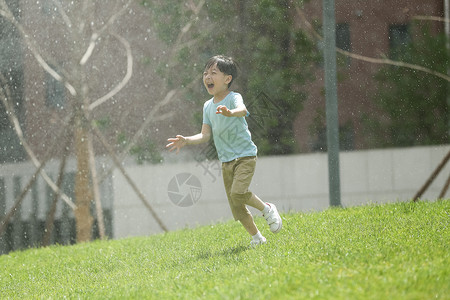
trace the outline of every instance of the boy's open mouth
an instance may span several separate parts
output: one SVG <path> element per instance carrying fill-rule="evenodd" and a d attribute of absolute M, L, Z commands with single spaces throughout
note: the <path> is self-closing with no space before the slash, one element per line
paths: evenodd
<path fill-rule="evenodd" d="M 210 89 L 211 89 L 215 86 L 214 85 L 213 83 L 209 83 L 208 85 L 207 83 L 207 87 Z"/>

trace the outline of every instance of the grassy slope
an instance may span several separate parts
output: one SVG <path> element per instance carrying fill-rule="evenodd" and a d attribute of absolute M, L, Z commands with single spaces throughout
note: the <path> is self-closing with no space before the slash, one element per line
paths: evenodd
<path fill-rule="evenodd" d="M 91 299 L 117 298 L 184 299 L 298 299 L 306 298 L 331 299 L 450 299 L 450 200 L 431 203 L 402 203 L 342 209 L 331 209 L 318 213 L 284 215 L 284 230 L 277 235 L 272 235 L 260 217 L 255 220 L 270 242 L 256 249 L 248 249 L 249 239 L 238 222 L 232 222 L 180 231 L 149 237 L 88 243 L 73 246 L 32 249 L 0 256 L 0 298 L 60 298 L 65 297 Z"/>

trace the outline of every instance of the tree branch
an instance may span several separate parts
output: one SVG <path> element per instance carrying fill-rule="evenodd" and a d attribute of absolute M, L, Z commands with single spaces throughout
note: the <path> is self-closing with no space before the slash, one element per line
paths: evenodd
<path fill-rule="evenodd" d="M 58 199 L 59 199 L 58 194 L 54 194 L 52 204 L 47 216 L 44 236 L 42 241 L 42 245 L 44 246 L 48 246 L 49 245 L 51 236 L 53 232 L 54 226 L 54 222 L 57 205 Z M 62 158 L 60 165 L 59 173 L 56 184 L 58 188 L 61 188 L 64 178 L 64 173 L 67 160 L 67 159 L 66 155 L 63 155 Z"/>
<path fill-rule="evenodd" d="M 36 170 L 35 172 L 26 186 L 18 196 L 17 196 L 13 205 L 9 211 L 5 216 L 0 222 L 0 236 L 3 234 L 6 229 L 7 225 L 12 217 L 14 216 L 20 206 L 26 195 L 31 188 L 35 182 L 37 178 L 37 176 L 45 166 L 48 160 L 47 158 Z"/>
<path fill-rule="evenodd" d="M 191 20 L 184 25 L 180 31 L 180 32 L 174 44 L 171 48 L 171 52 L 170 53 L 169 58 L 173 58 L 178 48 L 181 44 L 184 37 L 189 31 L 196 20 L 203 7 L 205 3 L 205 0 L 201 0 L 196 7 L 194 3 L 195 2 L 191 1 L 190 2 L 190 8 L 194 14 L 195 17 L 191 18 Z M 174 59 L 169 59 L 169 66 L 173 65 L 171 63 L 175 61 Z"/>
<path fill-rule="evenodd" d="M 146 127 L 151 123 L 160 120 L 164 120 L 168 118 L 173 116 L 175 114 L 172 112 L 166 113 L 162 115 L 155 117 L 155 116 L 159 111 L 159 109 L 166 105 L 170 103 L 180 91 L 179 89 L 171 89 L 166 95 L 162 101 L 157 102 L 156 106 L 152 109 L 146 117 L 144 122 L 128 143 L 126 147 L 119 156 L 119 161 L 122 162 L 126 157 L 130 150 L 135 144 L 143 133 Z M 102 182 L 105 178 L 111 174 L 115 167 L 111 166 L 108 171 L 103 172 L 100 178 L 99 182 Z M 198 79 L 197 76 L 190 84 L 185 87 L 187 88 L 193 86 Z"/>
<path fill-rule="evenodd" d="M 87 0 L 84 0 L 82 4 L 81 13 L 83 17 L 84 15 L 85 17 L 87 13 L 88 5 L 91 4 L 92 5 L 91 1 Z M 86 18 L 81 17 L 81 21 L 78 29 L 80 34 L 84 31 L 86 22 Z"/>
<path fill-rule="evenodd" d="M 61 1 L 57 0 L 52 0 L 53 4 L 57 7 L 60 14 L 64 22 L 68 28 L 72 28 L 72 24 L 70 19 L 64 10 L 62 6 Z"/>
<path fill-rule="evenodd" d="M 108 29 L 114 22 L 127 8 L 131 2 L 131 0 L 129 0 L 122 8 L 121 10 L 111 16 L 102 28 L 101 27 L 98 31 L 94 31 L 92 35 L 91 36 L 89 45 L 85 53 L 80 61 L 80 65 L 84 65 L 89 59 L 96 45 L 96 42 L 98 38 L 102 35 L 104 31 Z"/>
<path fill-rule="evenodd" d="M 62 136 L 66 133 L 66 129 L 70 127 L 71 121 L 62 127 L 53 143 L 48 149 L 47 153 L 44 156 L 43 162 L 39 166 L 35 171 L 28 183 L 22 191 L 19 196 L 16 197 L 14 204 L 10 210 L 4 218 L 0 222 L 0 236 L 3 233 L 9 221 L 15 214 L 18 210 L 16 209 L 20 206 L 26 195 L 36 180 L 38 175 L 43 169 L 52 155 L 56 146 L 60 144 L 60 140 Z M 5 96 L 2 90 L 0 92 L 0 98 Z M 69 143 L 70 139 L 67 139 L 67 143 Z M 56 192 L 55 196 L 59 196 Z"/>
<path fill-rule="evenodd" d="M 450 20 L 442 17 L 432 16 L 415 16 L 411 18 L 417 20 L 431 21 L 446 22 L 450 22 Z"/>
<path fill-rule="evenodd" d="M 103 211 L 101 203 L 101 197 L 99 188 L 99 184 L 96 166 L 95 159 L 95 155 L 94 151 L 93 144 L 92 132 L 88 132 L 88 143 L 89 161 L 91 177 L 93 189 L 93 193 L 96 210 L 100 239 L 104 240 L 106 235 L 105 233 L 105 229 Z"/>
<path fill-rule="evenodd" d="M 59 74 L 51 67 L 47 63 L 42 57 L 38 50 L 34 46 L 29 35 L 28 35 L 23 27 L 17 20 L 12 13 L 4 0 L 0 0 L 0 15 L 13 24 L 18 30 L 26 44 L 28 48 L 31 52 L 37 61 L 45 71 L 51 75 L 56 81 L 62 82 L 72 96 L 76 96 L 77 94 L 76 89 L 64 78 Z"/>
<path fill-rule="evenodd" d="M 150 123 L 155 121 L 154 117 L 159 111 L 163 107 L 172 101 L 175 97 L 180 91 L 180 88 L 176 88 L 168 91 L 164 97 L 163 101 L 158 101 L 153 109 L 149 113 L 146 117 L 144 122 L 129 142 L 126 147 L 119 156 L 121 162 L 123 161 L 130 150 L 135 144 L 143 133 L 145 129 Z M 188 23 L 184 25 L 182 29 L 178 35 L 175 43 L 171 48 L 170 54 L 168 60 L 170 62 L 175 61 L 173 58 L 176 52 L 180 47 L 183 43 L 182 42 L 183 38 L 188 32 L 192 27 L 193 21 L 197 18 L 192 18 Z M 201 0 L 197 6 L 192 0 L 189 3 L 189 7 L 193 12 L 195 16 L 198 16 L 202 9 L 206 1 Z M 101 183 L 114 169 L 113 165 L 109 170 L 103 173 L 100 178 Z M 196 77 L 185 87 L 187 88 L 192 87 L 197 81 L 200 77 Z M 165 117 L 170 117 L 174 113 L 168 113 L 156 118 L 159 120 Z M 183 44 L 185 45 L 189 45 L 190 41 Z"/>
<path fill-rule="evenodd" d="M 122 43 L 126 51 L 127 57 L 127 70 L 125 75 L 121 82 L 114 88 L 105 95 L 97 100 L 90 104 L 89 109 L 91 110 L 107 101 L 123 89 L 123 87 L 127 84 L 131 77 L 133 72 L 133 58 L 131 50 L 131 47 L 127 40 L 116 34 L 112 34 Z"/>
<path fill-rule="evenodd" d="M 3 75 L 0 72 L 0 82 L 5 82 L 5 87 L 0 89 L 0 96 L 4 105 L 6 110 L 9 111 L 8 117 L 13 125 L 16 133 L 22 145 L 26 151 L 30 159 L 37 168 L 40 168 L 41 164 L 34 153 L 24 137 L 22 129 L 13 107 L 9 104 L 10 95 L 9 90 L 6 85 L 6 81 Z M 68 196 L 59 189 L 45 171 L 41 167 L 40 174 L 54 192 L 60 194 L 62 199 L 73 209 L 76 209 L 76 206 Z"/>
<path fill-rule="evenodd" d="M 145 198 L 143 194 L 128 174 L 115 154 L 112 148 L 108 143 L 103 135 L 98 129 L 95 125 L 91 125 L 91 128 L 98 138 L 111 157 L 113 161 L 116 166 L 120 171 L 128 183 L 137 195 L 144 205 L 150 212 L 162 230 L 166 232 L 168 231 L 167 227 L 164 224 L 148 201 Z"/>
<path fill-rule="evenodd" d="M 160 109 L 172 101 L 175 97 L 180 91 L 179 87 L 168 91 L 162 101 L 158 101 L 155 106 L 146 117 L 144 122 L 130 141 L 125 149 L 122 153 L 121 160 L 123 160 L 125 156 L 130 150 L 134 145 L 142 134 L 147 126 L 154 120 L 154 116 L 158 113 Z M 192 18 L 182 29 L 178 35 L 175 43 L 171 48 L 172 50 L 168 60 L 171 61 L 176 61 L 173 59 L 175 51 L 179 49 L 179 47 L 182 42 L 183 38 L 188 32 L 192 28 L 193 21 L 197 18 Z M 188 3 L 190 8 L 193 12 L 196 17 L 201 11 L 205 3 L 205 0 L 201 0 L 196 6 L 192 0 Z M 196 82 L 200 78 L 196 77 L 187 85 L 186 89 L 187 88 L 192 87 Z M 171 114 L 170 112 L 169 114 L 164 114 L 169 117 Z"/>
<path fill-rule="evenodd" d="M 97 33 L 93 33 L 91 36 L 89 45 L 85 53 L 81 59 L 79 63 L 82 67 L 87 62 L 90 57 L 91 56 L 96 44 L 96 41 L 98 38 L 99 37 Z"/>

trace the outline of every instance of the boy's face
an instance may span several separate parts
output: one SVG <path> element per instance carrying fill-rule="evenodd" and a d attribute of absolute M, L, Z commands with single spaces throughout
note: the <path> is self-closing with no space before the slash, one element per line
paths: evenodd
<path fill-rule="evenodd" d="M 228 90 L 228 84 L 231 82 L 232 76 L 224 73 L 220 71 L 216 63 L 208 69 L 204 71 L 203 76 L 203 82 L 207 90 L 210 95 L 217 95 L 224 92 Z"/>

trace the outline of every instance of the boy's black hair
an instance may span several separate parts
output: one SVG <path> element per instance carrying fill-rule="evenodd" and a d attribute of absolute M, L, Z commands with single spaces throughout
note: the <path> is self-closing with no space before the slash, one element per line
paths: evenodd
<path fill-rule="evenodd" d="M 227 75 L 231 75 L 233 77 L 228 85 L 229 88 L 236 77 L 237 78 L 238 73 L 237 72 L 237 66 L 233 58 L 221 55 L 217 55 L 212 57 L 207 61 L 207 62 L 204 69 L 206 71 L 217 63 L 217 66 L 220 71 Z"/>

